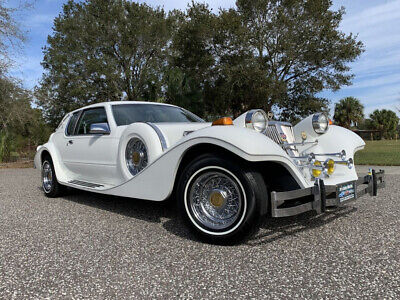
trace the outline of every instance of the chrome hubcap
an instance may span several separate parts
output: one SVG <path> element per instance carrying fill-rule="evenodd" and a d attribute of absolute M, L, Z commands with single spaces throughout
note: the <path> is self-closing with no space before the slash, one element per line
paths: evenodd
<path fill-rule="evenodd" d="M 200 175 L 195 179 L 188 192 L 189 204 L 194 217 L 200 224 L 210 229 L 217 230 L 225 229 L 233 225 L 240 215 L 243 203 L 243 197 L 238 182 L 229 176 L 222 172 L 216 171 L 208 171 Z"/>
<path fill-rule="evenodd" d="M 137 138 L 133 138 L 128 142 L 125 155 L 126 159 L 126 164 L 128 169 L 132 175 L 136 175 L 138 173 L 146 167 L 148 163 L 147 150 L 145 145 L 141 139 Z"/>
<path fill-rule="evenodd" d="M 47 161 L 45 161 L 42 168 L 42 172 L 43 188 L 45 191 L 46 192 L 50 192 L 52 187 L 52 183 L 53 177 L 51 166 L 49 162 Z"/>

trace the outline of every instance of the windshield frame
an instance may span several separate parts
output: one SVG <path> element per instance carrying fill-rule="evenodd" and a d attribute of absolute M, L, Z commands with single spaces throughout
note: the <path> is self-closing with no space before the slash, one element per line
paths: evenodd
<path fill-rule="evenodd" d="M 142 106 L 140 105 L 149 106 L 157 106 L 173 108 L 181 111 L 188 115 L 192 118 L 196 120 L 196 122 L 181 122 L 177 121 L 173 122 L 162 122 L 138 121 L 134 122 L 130 123 L 130 124 L 139 122 L 146 123 L 205 123 L 205 120 L 204 120 L 193 113 L 183 108 L 177 106 L 160 104 L 156 103 L 125 103 L 123 104 L 111 104 L 111 110 L 114 121 L 117 127 L 129 125 L 129 124 L 123 124 L 119 125 L 117 122 L 117 118 L 115 116 L 115 112 L 114 107 L 121 106 Z"/>

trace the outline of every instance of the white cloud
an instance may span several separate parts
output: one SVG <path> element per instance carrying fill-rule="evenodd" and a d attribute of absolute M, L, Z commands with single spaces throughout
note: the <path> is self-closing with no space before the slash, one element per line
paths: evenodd
<path fill-rule="evenodd" d="M 12 70 L 11 75 L 15 77 L 23 79 L 23 83 L 25 88 L 32 89 L 38 82 L 42 75 L 43 70 L 40 64 L 42 60 L 42 56 L 32 56 L 30 57 L 21 57 L 18 59 L 19 65 Z"/>
<path fill-rule="evenodd" d="M 54 14 L 35 14 L 37 15 L 32 15 L 26 18 L 24 24 L 29 27 L 39 27 L 44 26 L 47 28 L 51 28 L 51 26 L 56 15 Z"/>
<path fill-rule="evenodd" d="M 400 72 L 396 74 L 392 74 L 384 76 L 377 76 L 379 77 L 373 76 L 372 78 L 368 77 L 364 77 L 364 79 L 356 80 L 354 84 L 350 86 L 343 88 L 343 90 L 354 89 L 366 88 L 370 88 L 380 86 L 384 86 L 394 84 L 396 83 L 399 87 L 399 91 L 400 89 Z"/>
<path fill-rule="evenodd" d="M 372 28 L 373 26 L 381 23 L 394 21 L 398 21 L 400 17 L 400 0 L 396 0 L 387 3 L 374 6 L 361 11 L 361 12 L 352 16 L 345 18 L 342 24 L 342 28 L 347 31 L 357 32 Z M 362 5 L 360 5 L 360 9 L 362 9 Z"/>
<path fill-rule="evenodd" d="M 351 64 L 351 72 L 355 74 L 355 78 L 352 86 L 344 87 L 339 91 L 335 93 L 326 92 L 322 94 L 335 102 L 344 97 L 349 96 L 356 96 L 365 106 L 365 111 L 367 115 L 375 109 L 380 109 L 384 108 L 388 109 L 395 110 L 396 105 L 400 105 L 400 34 L 398 28 L 400 28 L 400 0 L 386 2 L 371 0 L 373 1 L 360 1 L 355 0 L 351 2 L 342 1 L 342 4 L 350 7 L 349 14 L 344 16 L 344 20 L 340 27 L 346 32 L 358 33 L 358 39 L 365 43 L 366 51 L 362 55 L 359 60 Z M 342 0 L 337 0 L 336 3 Z"/>

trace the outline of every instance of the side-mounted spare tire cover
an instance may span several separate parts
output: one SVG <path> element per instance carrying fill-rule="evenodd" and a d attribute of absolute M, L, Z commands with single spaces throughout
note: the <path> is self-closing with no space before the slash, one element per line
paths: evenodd
<path fill-rule="evenodd" d="M 133 123 L 126 128 L 122 134 L 120 139 L 118 161 L 118 167 L 125 178 L 127 180 L 138 174 L 160 156 L 163 151 L 159 136 L 152 126 L 146 123 Z"/>

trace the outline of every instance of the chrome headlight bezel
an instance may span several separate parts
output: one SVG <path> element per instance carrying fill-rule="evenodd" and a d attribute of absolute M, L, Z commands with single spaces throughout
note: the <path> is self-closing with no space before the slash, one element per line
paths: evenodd
<path fill-rule="evenodd" d="M 313 115 L 312 120 L 312 126 L 314 130 L 317 134 L 321 134 L 326 133 L 329 127 L 329 120 L 328 116 L 324 113 L 317 113 Z"/>
<path fill-rule="evenodd" d="M 253 129 L 260 133 L 264 132 L 267 128 L 268 124 L 268 117 L 264 110 L 259 109 L 255 109 L 247 112 L 245 119 L 245 127 Z"/>

